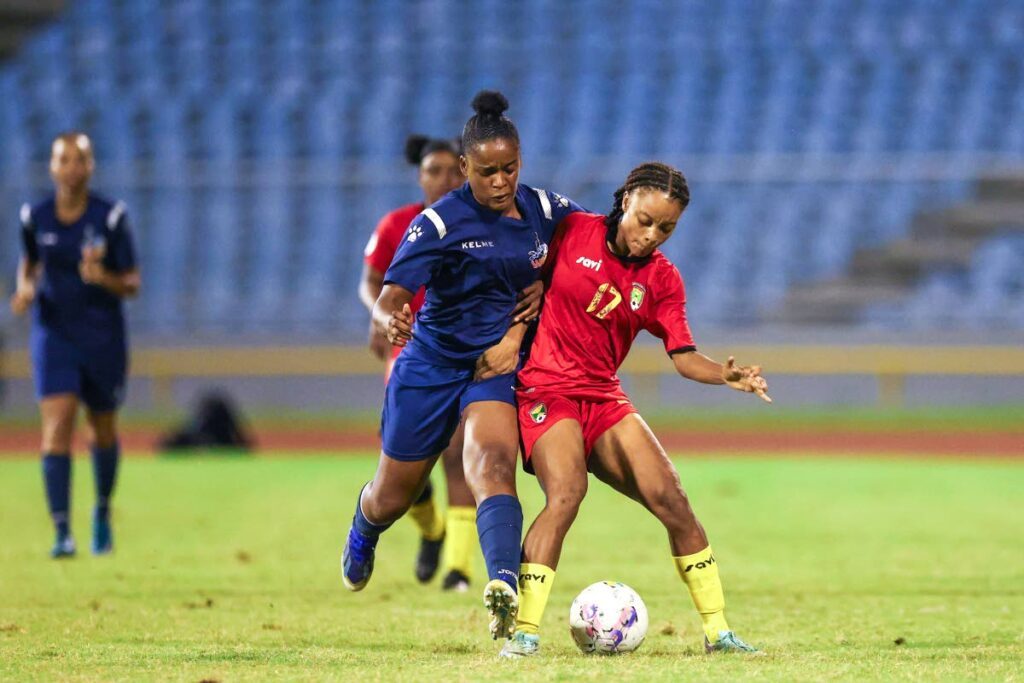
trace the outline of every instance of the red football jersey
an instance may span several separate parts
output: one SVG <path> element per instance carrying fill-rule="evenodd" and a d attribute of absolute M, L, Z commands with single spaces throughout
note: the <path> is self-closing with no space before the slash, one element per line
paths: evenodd
<path fill-rule="evenodd" d="M 425 207 L 421 202 L 401 207 L 390 212 L 381 218 L 366 246 L 364 252 L 364 263 L 385 274 L 390 265 L 405 233 L 413 219 L 423 211 Z M 425 289 L 421 288 L 415 295 L 410 307 L 414 314 L 419 310 L 423 303 L 425 296 Z"/>
<path fill-rule="evenodd" d="M 517 375 L 522 388 L 554 387 L 561 393 L 598 400 L 620 388 L 617 372 L 639 331 L 645 329 L 663 340 L 666 351 L 671 353 L 694 348 L 694 342 L 686 319 L 684 285 L 678 270 L 659 250 L 640 262 L 626 261 L 616 256 L 607 246 L 604 216 L 574 212 L 560 224 L 561 235 L 553 246 L 554 265 L 538 329 L 527 364 Z"/>

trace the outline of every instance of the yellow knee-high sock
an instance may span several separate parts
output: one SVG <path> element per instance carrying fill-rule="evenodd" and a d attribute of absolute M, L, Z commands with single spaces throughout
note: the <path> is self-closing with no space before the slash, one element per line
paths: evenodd
<path fill-rule="evenodd" d="M 471 579 L 474 554 L 474 550 L 477 546 L 476 509 L 471 506 L 452 506 L 447 509 L 446 530 L 446 539 L 444 547 L 444 565 L 447 571 L 456 570 Z"/>
<path fill-rule="evenodd" d="M 725 603 L 716 560 L 710 546 L 697 553 L 673 558 L 676 567 L 680 577 L 687 586 L 694 604 L 702 619 L 704 631 L 710 643 L 717 642 L 719 631 L 729 630 L 724 613 Z"/>
<path fill-rule="evenodd" d="M 433 495 L 426 500 L 414 504 L 407 513 L 417 526 L 424 539 L 431 541 L 436 541 L 444 537 L 445 531 L 444 519 L 434 501 Z"/>
<path fill-rule="evenodd" d="M 544 565 L 531 563 L 522 563 L 520 568 L 519 585 L 519 607 L 516 630 L 532 634 L 537 634 L 555 576 L 555 570 Z"/>

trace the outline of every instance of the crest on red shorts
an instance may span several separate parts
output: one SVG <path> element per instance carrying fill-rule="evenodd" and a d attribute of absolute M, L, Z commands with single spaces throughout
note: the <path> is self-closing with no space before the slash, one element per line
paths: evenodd
<path fill-rule="evenodd" d="M 531 407 L 530 412 L 531 419 L 538 424 L 542 423 L 546 419 L 547 413 L 546 405 L 542 402 L 538 402 Z"/>

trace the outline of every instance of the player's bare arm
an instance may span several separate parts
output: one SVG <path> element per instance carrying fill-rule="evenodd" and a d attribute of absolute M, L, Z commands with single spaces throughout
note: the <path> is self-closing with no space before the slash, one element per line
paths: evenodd
<path fill-rule="evenodd" d="M 478 381 L 514 372 L 518 364 L 520 349 L 528 327 L 526 324 L 513 324 L 500 341 L 482 354 L 477 361 L 474 379 Z"/>
<path fill-rule="evenodd" d="M 372 323 L 376 329 L 386 336 L 391 344 L 404 347 L 408 341 L 412 339 L 413 314 L 410 305 L 415 294 L 395 284 L 386 284 L 383 289 L 372 310 Z"/>
<path fill-rule="evenodd" d="M 358 294 L 360 300 L 367 309 L 371 316 L 376 302 L 382 292 L 384 284 L 384 273 L 370 265 L 364 263 L 359 285 Z M 385 334 L 377 330 L 371 318 L 368 340 L 371 351 L 378 359 L 384 360 L 390 350 L 390 345 Z"/>
<path fill-rule="evenodd" d="M 16 315 L 23 315 L 35 299 L 37 292 L 37 280 L 40 268 L 39 264 L 31 264 L 27 258 L 22 257 L 19 262 L 16 281 L 16 290 L 12 296 L 10 302 L 12 312 Z"/>
<path fill-rule="evenodd" d="M 696 351 L 673 354 L 672 358 L 678 373 L 685 378 L 707 384 L 727 385 L 736 390 L 746 393 L 754 393 L 770 404 L 772 400 L 767 393 L 767 382 L 761 375 L 761 367 L 757 365 L 749 366 L 737 365 L 734 358 L 730 356 L 726 363 L 722 364 Z"/>
<path fill-rule="evenodd" d="M 539 279 L 521 291 L 515 308 L 512 313 L 513 317 L 513 325 L 531 322 L 537 318 L 540 311 L 544 290 L 544 285 L 543 280 Z"/>

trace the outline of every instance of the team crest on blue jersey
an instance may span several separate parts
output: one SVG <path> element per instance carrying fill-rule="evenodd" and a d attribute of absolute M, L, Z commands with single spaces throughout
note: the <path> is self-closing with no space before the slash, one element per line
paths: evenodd
<path fill-rule="evenodd" d="M 407 242 L 415 242 L 422 234 L 422 228 L 418 225 L 412 225 L 408 233 Z"/>
<path fill-rule="evenodd" d="M 639 283 L 633 282 L 630 298 L 630 306 L 633 311 L 637 311 L 643 303 L 646 291 L 645 287 Z"/>
<path fill-rule="evenodd" d="M 546 419 L 547 413 L 547 409 L 545 403 L 541 402 L 537 402 L 530 410 L 530 417 L 536 424 L 540 424 Z"/>
<path fill-rule="evenodd" d="M 544 264 L 548 254 L 548 246 L 540 240 L 539 235 L 535 234 L 535 249 L 529 251 L 529 256 L 531 264 L 534 269 L 540 269 Z"/>

